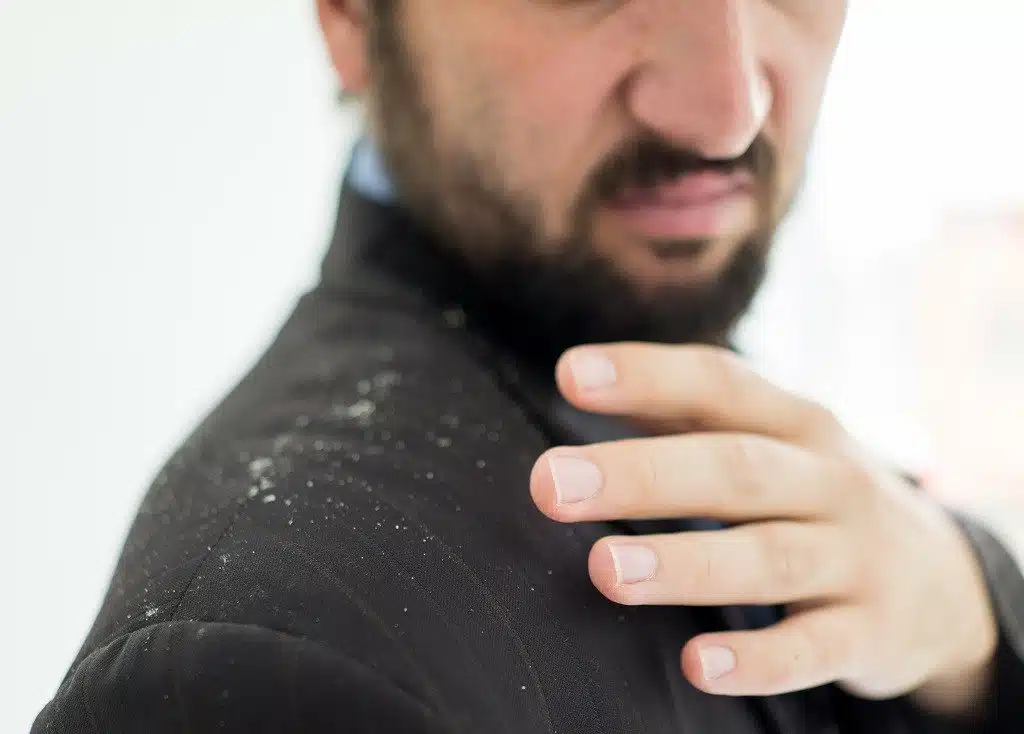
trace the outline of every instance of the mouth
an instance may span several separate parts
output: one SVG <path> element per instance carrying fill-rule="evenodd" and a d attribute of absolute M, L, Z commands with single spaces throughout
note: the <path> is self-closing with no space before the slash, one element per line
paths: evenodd
<path fill-rule="evenodd" d="M 745 170 L 727 172 L 704 170 L 686 174 L 673 180 L 649 187 L 628 189 L 604 203 L 603 209 L 631 231 L 646 238 L 656 240 L 684 240 L 713 238 L 738 233 L 748 224 L 756 213 L 755 183 L 752 174 Z"/>

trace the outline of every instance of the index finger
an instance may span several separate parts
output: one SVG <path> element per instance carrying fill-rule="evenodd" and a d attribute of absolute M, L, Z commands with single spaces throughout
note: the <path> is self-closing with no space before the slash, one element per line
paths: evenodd
<path fill-rule="evenodd" d="M 842 431 L 830 412 L 813 402 L 784 390 L 758 375 L 736 355 L 728 350 L 701 345 L 667 345 L 623 343 L 575 348 L 566 353 L 556 366 L 556 379 L 560 390 L 569 402 L 586 411 L 627 417 L 647 423 L 654 423 L 666 430 L 715 430 L 758 434 L 808 445 L 833 440 Z"/>

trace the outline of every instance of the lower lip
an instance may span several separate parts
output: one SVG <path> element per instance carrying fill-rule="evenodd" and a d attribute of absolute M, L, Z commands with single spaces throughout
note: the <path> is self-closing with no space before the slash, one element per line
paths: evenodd
<path fill-rule="evenodd" d="M 617 202 L 608 205 L 605 210 L 625 223 L 630 230 L 647 237 L 658 239 L 690 239 L 716 237 L 734 233 L 740 229 L 749 216 L 753 201 L 752 193 L 745 187 L 739 186 L 715 196 L 692 201 L 661 201 L 654 199 L 642 202 L 621 203 Z"/>

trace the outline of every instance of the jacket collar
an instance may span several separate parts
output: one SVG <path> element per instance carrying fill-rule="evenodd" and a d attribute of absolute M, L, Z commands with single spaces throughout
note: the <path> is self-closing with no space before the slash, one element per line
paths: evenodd
<path fill-rule="evenodd" d="M 526 410 L 535 426 L 555 444 L 588 442 L 578 432 L 579 422 L 572 424 L 561 419 L 566 406 L 561 406 L 554 382 L 554 360 L 531 349 L 531 328 L 526 328 L 516 313 L 491 299 L 462 260 L 415 224 L 401 207 L 368 197 L 348 177 L 342 187 L 334 236 L 321 267 L 320 290 L 373 304 L 374 308 L 404 311 L 446 330 L 458 331 L 465 348 L 496 377 L 504 390 Z"/>

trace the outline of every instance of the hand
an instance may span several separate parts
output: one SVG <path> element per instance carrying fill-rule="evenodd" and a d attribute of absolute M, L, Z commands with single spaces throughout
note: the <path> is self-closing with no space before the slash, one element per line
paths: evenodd
<path fill-rule="evenodd" d="M 560 522 L 709 517 L 732 525 L 718 531 L 601 539 L 592 550 L 588 567 L 594 585 L 612 601 L 626 605 L 787 605 L 787 618 L 768 629 L 701 635 L 682 650 L 682 670 L 693 685 L 710 693 L 729 695 L 772 695 L 836 682 L 856 696 L 886 699 L 913 692 L 923 697 L 941 690 L 951 713 L 970 706 L 978 692 L 958 703 L 945 694 L 952 688 L 981 680 L 995 652 L 997 627 L 981 573 L 968 543 L 947 513 L 897 476 L 871 461 L 826 409 L 766 383 L 729 352 L 708 347 L 624 344 L 572 349 L 557 367 L 558 386 L 569 402 L 586 411 L 621 416 L 643 425 L 657 437 L 549 451 L 536 465 L 530 482 L 533 499 L 544 513 Z"/>

